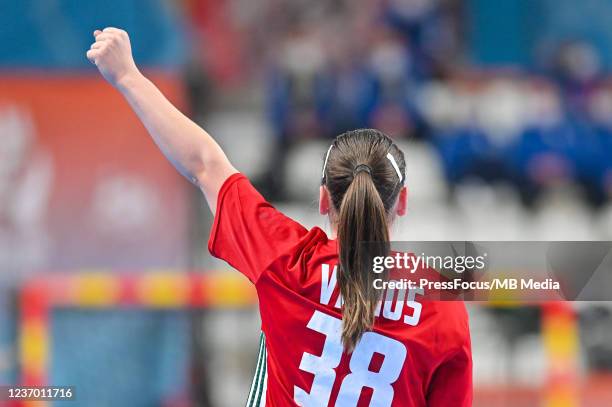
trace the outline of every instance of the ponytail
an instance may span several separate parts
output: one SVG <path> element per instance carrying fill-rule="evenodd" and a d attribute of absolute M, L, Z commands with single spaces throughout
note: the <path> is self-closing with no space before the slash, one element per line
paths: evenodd
<path fill-rule="evenodd" d="M 337 235 L 338 239 L 340 268 L 338 276 L 338 282 L 343 300 L 343 310 L 342 343 L 347 351 L 352 351 L 365 331 L 372 328 L 375 318 L 375 311 L 381 294 L 374 288 L 373 283 L 375 276 L 372 270 L 372 261 L 374 256 L 384 256 L 388 254 L 389 248 L 389 236 L 386 211 L 385 206 L 374 183 L 370 170 L 356 172 L 341 201 L 337 223 Z"/>
<path fill-rule="evenodd" d="M 375 321 L 375 314 L 380 298 L 380 291 L 374 288 L 374 280 L 386 275 L 375 275 L 373 271 L 373 259 L 377 256 L 387 256 L 390 250 L 388 217 L 392 212 L 403 184 L 405 167 L 404 155 L 388 136 L 379 131 L 371 129 L 359 129 L 339 135 L 328 149 L 324 157 L 322 176 L 322 184 L 327 188 L 333 208 L 333 220 L 337 232 L 339 264 L 337 279 L 343 301 L 342 316 L 342 342 L 347 352 L 352 352 L 365 331 L 372 329 Z"/>

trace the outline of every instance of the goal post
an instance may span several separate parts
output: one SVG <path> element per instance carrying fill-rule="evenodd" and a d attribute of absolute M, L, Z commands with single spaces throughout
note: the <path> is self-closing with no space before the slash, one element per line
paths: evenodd
<path fill-rule="evenodd" d="M 20 292 L 19 343 L 19 359 L 21 371 L 20 386 L 41 386 L 48 385 L 48 373 L 50 365 L 50 344 L 52 340 L 50 325 L 51 311 L 58 308 L 71 308 L 101 310 L 135 309 L 152 310 L 239 309 L 253 307 L 257 301 L 256 292 L 250 283 L 242 276 L 237 273 L 225 272 L 202 272 L 154 271 L 123 273 L 99 270 L 95 271 L 72 273 L 56 273 L 40 275 L 26 282 Z M 23 406 L 47 407 L 49 403 L 37 402 L 23 402 Z"/>

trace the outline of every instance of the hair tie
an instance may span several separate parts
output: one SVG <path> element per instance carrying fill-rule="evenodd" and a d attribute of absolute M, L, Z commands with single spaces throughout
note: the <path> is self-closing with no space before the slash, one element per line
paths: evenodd
<path fill-rule="evenodd" d="M 358 173 L 363 172 L 367 172 L 371 177 L 372 173 L 372 170 L 370 166 L 366 164 L 359 164 L 354 168 L 353 173 L 353 177 L 355 177 Z"/>

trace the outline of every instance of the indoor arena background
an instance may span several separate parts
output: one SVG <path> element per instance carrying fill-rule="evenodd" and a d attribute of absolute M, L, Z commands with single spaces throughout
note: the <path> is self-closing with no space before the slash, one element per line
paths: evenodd
<path fill-rule="evenodd" d="M 256 360 L 259 323 L 254 298 L 244 278 L 210 257 L 205 245 L 212 217 L 198 191 L 181 178 L 163 158 L 118 93 L 103 81 L 85 57 L 94 29 L 112 25 L 130 32 L 136 61 L 177 105 L 218 139 L 238 169 L 247 174 L 267 198 L 308 226 L 329 226 L 318 216 L 316 203 L 322 157 L 333 136 L 347 129 L 372 126 L 388 132 L 404 147 L 407 156 L 408 216 L 396 226 L 394 240 L 612 240 L 612 3 L 605 0 L 322 0 L 0 0 L 0 383 L 75 385 L 82 406 L 240 406 L 245 402 Z M 474 357 L 475 406 L 612 406 L 612 305 L 581 302 L 563 306 L 469 305 Z"/>

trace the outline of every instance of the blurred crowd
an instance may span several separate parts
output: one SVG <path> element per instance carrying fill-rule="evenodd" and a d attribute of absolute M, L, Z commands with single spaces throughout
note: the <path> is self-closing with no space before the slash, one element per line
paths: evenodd
<path fill-rule="evenodd" d="M 446 0 L 323 1 L 319 2 L 267 0 L 255 7 L 236 7 L 233 24 L 242 35 L 244 56 L 265 79 L 267 109 L 277 145 L 277 157 L 285 157 L 292 146 L 306 139 L 330 138 L 346 130 L 363 127 L 378 128 L 399 139 L 418 139 L 430 144 L 438 153 L 449 189 L 466 180 L 476 179 L 486 183 L 505 183 L 515 186 L 525 206 L 532 206 L 546 189 L 559 185 L 575 187 L 588 203 L 596 207 L 605 204 L 612 194 L 612 86 L 603 71 L 597 50 L 588 43 L 576 40 L 561 42 L 537 55 L 535 67 L 480 69 L 468 57 L 466 41 L 466 2 Z M 275 162 L 268 179 L 273 198 L 282 198 L 282 182 L 277 180 L 279 165 Z"/>

